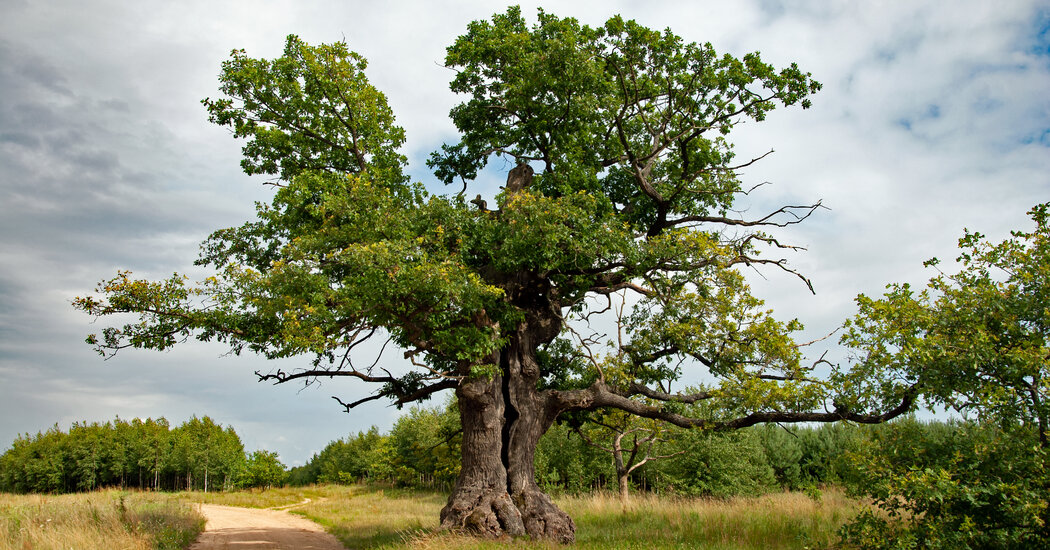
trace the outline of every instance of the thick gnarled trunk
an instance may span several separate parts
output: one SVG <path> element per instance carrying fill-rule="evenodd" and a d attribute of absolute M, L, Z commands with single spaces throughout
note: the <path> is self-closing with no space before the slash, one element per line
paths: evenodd
<path fill-rule="evenodd" d="M 459 386 L 457 394 L 463 431 L 462 470 L 447 504 L 441 512 L 441 527 L 489 538 L 526 535 L 532 538 L 570 543 L 575 539 L 575 526 L 571 518 L 556 506 L 535 482 L 534 460 L 537 444 L 557 415 L 537 388 L 539 369 L 534 358 L 534 348 L 526 332 L 520 331 L 500 353 L 501 376 L 466 381 Z"/>
<path fill-rule="evenodd" d="M 500 455 L 502 443 L 505 409 L 502 388 L 502 378 L 497 376 L 489 380 L 483 379 L 464 381 L 457 390 L 462 428 L 462 448 L 461 471 L 447 503 L 440 515 L 442 528 L 493 538 L 505 536 L 520 536 L 526 534 L 520 513 L 511 500 L 508 490 L 506 470 Z"/>
<path fill-rule="evenodd" d="M 575 535 L 575 524 L 567 514 L 555 506 L 548 495 L 539 488 L 535 481 L 534 457 L 539 440 L 552 424 L 557 415 L 548 399 L 537 390 L 540 373 L 533 351 L 535 347 L 528 332 L 523 331 L 511 340 L 510 344 L 503 354 L 503 371 L 508 374 L 505 381 L 508 412 L 507 418 L 514 421 L 508 425 L 506 443 L 508 485 L 513 501 L 521 512 L 526 531 L 532 538 L 553 540 L 565 543 L 573 542 Z"/>

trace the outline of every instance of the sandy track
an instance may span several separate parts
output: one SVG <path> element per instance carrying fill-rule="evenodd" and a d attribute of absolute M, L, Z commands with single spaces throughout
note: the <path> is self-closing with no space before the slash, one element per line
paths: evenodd
<path fill-rule="evenodd" d="M 189 550 L 262 549 L 345 550 L 336 538 L 324 532 L 319 525 L 302 517 L 293 515 L 283 510 L 252 509 L 217 505 L 201 504 L 199 509 L 207 519 L 206 529 Z"/>

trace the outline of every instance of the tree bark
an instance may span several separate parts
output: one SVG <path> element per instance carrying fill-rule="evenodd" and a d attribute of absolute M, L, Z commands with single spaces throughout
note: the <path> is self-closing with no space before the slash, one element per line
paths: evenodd
<path fill-rule="evenodd" d="M 445 528 L 489 538 L 528 536 L 534 539 L 572 543 L 575 538 L 575 525 L 571 518 L 556 506 L 535 482 L 534 460 L 537 443 L 558 415 L 537 387 L 539 371 L 532 339 L 523 326 L 498 355 L 501 375 L 488 379 L 469 379 L 460 384 L 457 390 L 463 432 L 462 469 L 448 502 L 441 513 L 441 526 Z"/>
<path fill-rule="evenodd" d="M 462 448 L 461 471 L 447 503 L 440 515 L 442 528 L 488 538 L 525 535 L 525 530 L 520 513 L 508 494 L 506 470 L 501 459 L 502 437 L 505 410 L 501 376 L 495 376 L 490 379 L 480 378 L 464 380 L 457 389 L 462 429 Z"/>
<path fill-rule="evenodd" d="M 629 500 L 630 483 L 629 478 L 631 470 L 630 465 L 625 464 L 623 457 L 622 440 L 627 433 L 622 432 L 615 435 L 612 449 L 613 453 L 614 465 L 617 477 L 619 498 L 622 508 L 626 510 Z M 637 449 L 637 440 L 635 440 L 635 449 Z M 634 455 L 632 452 L 631 461 L 633 462 Z"/>
<path fill-rule="evenodd" d="M 628 472 L 617 472 L 619 499 L 622 507 L 625 511 L 629 504 L 630 482 L 630 477 Z"/>
<path fill-rule="evenodd" d="M 569 543 L 575 540 L 575 524 L 568 515 L 557 507 L 535 482 L 534 458 L 538 442 L 557 417 L 557 412 L 547 398 L 537 388 L 541 371 L 535 359 L 533 334 L 523 329 L 512 338 L 502 355 L 506 375 L 508 419 L 512 420 L 507 429 L 507 455 L 506 459 L 509 491 L 515 504 L 521 512 L 526 531 L 533 538 Z"/>

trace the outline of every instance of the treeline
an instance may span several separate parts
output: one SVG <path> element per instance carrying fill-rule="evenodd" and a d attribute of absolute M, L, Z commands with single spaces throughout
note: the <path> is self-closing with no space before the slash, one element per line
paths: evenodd
<path fill-rule="evenodd" d="M 165 418 L 126 421 L 119 418 L 107 423 L 74 423 L 66 433 L 56 425 L 45 432 L 18 437 L 0 458 L 0 491 L 20 493 L 63 493 L 113 487 L 159 490 L 218 490 L 239 487 L 262 487 L 283 484 L 285 469 L 274 452 L 259 450 L 246 455 L 240 438 L 232 427 L 222 427 L 206 416 L 200 418 L 194 417 L 173 429 Z"/>
<path fill-rule="evenodd" d="M 314 455 L 306 465 L 289 470 L 287 481 L 293 485 L 304 485 L 316 483 L 339 483 L 344 484 L 370 482 L 391 483 L 399 486 L 448 490 L 454 484 L 460 468 L 460 431 L 459 414 L 454 403 L 450 403 L 443 408 L 431 408 L 413 407 L 398 419 L 388 434 L 381 434 L 376 427 L 328 444 L 320 453 Z"/>
<path fill-rule="evenodd" d="M 650 461 L 629 474 L 630 490 L 667 494 L 723 497 L 760 494 L 782 490 L 814 490 L 826 485 L 860 486 L 868 481 L 865 469 L 891 440 L 895 449 L 905 448 L 928 461 L 950 460 L 954 451 L 949 442 L 974 429 L 964 422 L 926 422 L 907 417 L 880 427 L 839 424 L 785 427 L 770 425 L 729 432 L 664 429 L 651 445 L 635 451 L 636 462 L 646 454 L 667 457 Z M 388 435 L 375 428 L 330 443 L 304 466 L 292 468 L 286 481 L 290 484 L 379 482 L 407 487 L 449 489 L 458 476 L 460 439 L 458 414 L 453 403 L 439 409 L 414 408 L 398 419 Z M 576 428 L 564 423 L 553 426 L 539 443 L 535 462 L 537 482 L 547 491 L 574 493 L 617 489 L 618 478 L 611 453 L 602 449 L 611 437 L 589 424 Z"/>
<path fill-rule="evenodd" d="M 97 423 L 76 423 L 65 433 L 56 426 L 45 432 L 20 436 L 0 458 L 0 491 L 58 493 L 114 487 L 160 490 L 213 490 L 321 483 L 389 483 L 397 486 L 449 490 L 459 474 L 460 440 L 458 411 L 454 402 L 438 408 L 412 408 L 398 419 L 388 434 L 373 428 L 330 443 L 305 465 L 286 471 L 274 452 L 257 451 L 247 454 L 234 428 L 220 426 L 208 417 L 195 417 L 172 429 L 165 418 Z M 630 424 L 621 428 L 632 433 L 622 439 L 628 467 L 648 456 L 657 457 L 634 469 L 628 477 L 629 490 L 666 494 L 723 497 L 760 494 L 782 490 L 814 490 L 829 483 L 855 489 L 858 495 L 877 481 L 872 477 L 890 461 L 899 468 L 925 468 L 957 461 L 961 451 L 995 435 L 995 428 L 959 421 L 941 422 L 905 418 L 879 427 L 838 424 L 785 427 L 769 425 L 725 433 Z M 540 442 L 535 461 L 537 482 L 547 491 L 575 493 L 616 489 L 619 481 L 609 443 L 616 432 L 595 424 L 555 424 Z"/>

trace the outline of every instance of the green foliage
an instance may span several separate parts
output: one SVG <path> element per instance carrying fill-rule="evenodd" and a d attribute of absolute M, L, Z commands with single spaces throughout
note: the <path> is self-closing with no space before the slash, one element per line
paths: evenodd
<path fill-rule="evenodd" d="M 15 439 L 10 448 L 0 456 L 0 490 L 18 493 L 58 493 L 95 490 L 106 487 L 136 487 L 140 489 L 192 489 L 211 490 L 232 488 L 245 470 L 245 457 L 241 440 L 232 427 L 224 428 L 206 416 L 201 418 L 194 417 L 172 430 L 165 419 L 135 419 L 130 422 L 119 419 L 105 423 L 74 423 L 66 434 L 57 426 L 33 436 L 26 434 Z M 271 482 L 283 473 L 283 465 L 271 463 Z M 276 462 L 276 454 L 258 450 L 251 457 L 269 456 Z"/>
<path fill-rule="evenodd" d="M 389 434 L 381 434 L 375 426 L 368 430 L 330 443 L 304 466 L 289 471 L 288 482 L 294 485 L 306 485 L 314 483 L 330 483 L 347 484 L 369 482 L 391 483 L 408 487 L 451 487 L 459 473 L 460 447 L 460 432 L 458 411 L 454 401 L 450 401 L 444 408 L 432 408 L 412 407 L 399 418 Z"/>
<path fill-rule="evenodd" d="M 632 485 L 637 489 L 661 493 L 726 497 L 762 494 L 779 490 L 810 490 L 830 484 L 857 486 L 857 471 L 852 458 L 874 431 L 866 426 L 832 425 L 792 427 L 789 431 L 777 426 L 762 426 L 734 432 L 674 430 L 651 452 L 668 457 L 644 465 L 632 473 Z M 536 480 L 547 490 L 577 493 L 616 487 L 616 474 L 608 452 L 588 445 L 569 425 L 556 425 L 541 439 L 536 458 Z M 921 429 L 938 430 L 942 424 L 932 424 Z M 584 430 L 598 431 L 585 425 Z"/>
<path fill-rule="evenodd" d="M 857 463 L 859 494 L 871 498 L 878 509 L 863 512 L 856 521 L 842 530 L 844 537 L 859 548 L 969 548 L 977 549 L 1050 548 L 1050 531 L 1047 527 L 1050 486 L 1046 472 L 1047 452 L 1037 444 L 1030 428 L 1016 428 L 1026 433 L 1006 432 L 992 424 L 971 423 L 945 426 L 931 431 L 911 423 L 902 423 L 880 430 L 854 457 Z"/>
<path fill-rule="evenodd" d="M 235 137 L 247 137 L 242 165 L 246 173 L 276 175 L 287 181 L 306 171 L 324 171 L 358 173 L 368 168 L 399 177 L 405 159 L 394 151 L 404 143 L 404 130 L 394 125 L 394 117 L 386 102 L 385 96 L 369 84 L 363 72 L 367 65 L 366 61 L 341 43 L 311 47 L 293 34 L 287 38 L 283 57 L 271 61 L 249 58 L 243 50 L 233 50 L 230 60 L 224 62 L 220 76 L 221 91 L 229 97 L 216 100 L 206 99 L 201 102 L 208 108 L 210 121 L 233 129 Z"/>
<path fill-rule="evenodd" d="M 458 411 L 453 400 L 443 409 L 429 409 L 414 407 L 399 418 L 391 430 L 388 440 L 389 449 L 393 456 L 391 461 L 397 483 L 402 486 L 419 487 L 451 487 L 460 472 L 460 425 Z"/>
<path fill-rule="evenodd" d="M 691 430 L 681 435 L 681 445 L 689 451 L 681 456 L 659 464 L 661 471 L 661 487 L 666 490 L 693 496 L 701 495 L 718 497 L 743 496 L 753 496 L 771 492 L 777 485 L 776 478 L 767 458 L 757 432 L 753 430 L 744 430 L 729 432 L 715 432 L 700 430 Z"/>
<path fill-rule="evenodd" d="M 988 242 L 982 234 L 968 232 L 960 240 L 959 273 L 938 273 L 920 293 L 905 285 L 892 285 L 882 300 L 858 296 L 859 313 L 848 325 L 842 341 L 857 350 L 859 371 L 882 383 L 879 392 L 898 392 L 905 387 L 918 388 L 929 402 L 975 416 L 981 423 L 947 439 L 937 461 L 921 456 L 883 458 L 890 466 L 884 476 L 868 476 L 872 495 L 893 521 L 869 514 L 846 534 L 867 546 L 940 548 L 945 546 L 978 548 L 1045 547 L 1049 532 L 1047 456 L 1050 431 L 1050 362 L 1050 226 L 1047 221 L 1050 204 L 1042 204 L 1028 212 L 1036 226 L 1031 232 L 1016 231 L 999 243 Z M 926 265 L 938 266 L 936 258 Z"/>
<path fill-rule="evenodd" d="M 225 489 L 231 487 L 244 462 L 244 451 L 240 439 L 231 427 L 224 429 L 207 416 L 199 419 L 195 416 L 172 431 L 172 445 L 169 461 L 175 469 L 186 473 L 186 489 L 201 488 L 206 492 L 216 488 Z M 217 479 L 222 481 L 217 484 Z"/>
<path fill-rule="evenodd" d="M 458 70 L 450 88 L 470 98 L 451 112 L 452 120 L 464 135 L 460 144 L 445 146 L 430 158 L 438 176 L 448 183 L 459 177 L 471 181 L 493 152 L 520 160 L 537 160 L 546 169 L 535 184 L 544 195 L 566 195 L 582 190 L 599 191 L 610 201 L 629 206 L 628 221 L 645 228 L 659 217 L 651 202 L 638 195 L 628 161 L 660 157 L 653 169 L 657 182 L 652 191 L 666 197 L 675 196 L 671 211 L 694 214 L 726 206 L 739 186 L 732 170 L 719 170 L 733 159 L 729 144 L 723 138 L 741 118 L 763 119 L 776 103 L 809 105 L 807 97 L 821 86 L 793 66 L 778 72 L 752 53 L 739 60 L 727 55 L 719 57 L 710 45 L 687 44 L 668 30 L 662 33 L 615 16 L 598 29 L 582 26 L 573 18 L 559 18 L 540 10 L 537 24 L 530 28 L 517 6 L 486 21 L 475 21 L 448 51 L 445 64 Z M 720 137 L 703 135 L 714 128 Z"/>
<path fill-rule="evenodd" d="M 277 453 L 263 450 L 256 450 L 248 455 L 243 467 L 239 473 L 236 482 L 239 488 L 268 488 L 282 486 L 287 476 L 286 467 L 279 459 Z"/>
<path fill-rule="evenodd" d="M 588 444 L 567 424 L 555 424 L 540 440 L 536 453 L 535 466 L 537 483 L 546 490 L 559 492 L 580 493 L 615 485 L 616 478 L 611 459 L 607 453 Z"/>
<path fill-rule="evenodd" d="M 1032 232 L 1014 231 L 1011 237 L 999 243 L 988 243 L 981 234 L 968 232 L 960 241 L 959 272 L 953 275 L 941 273 L 931 279 L 927 288 L 916 294 L 909 285 L 892 285 L 880 301 L 862 295 L 857 298 L 860 312 L 848 325 L 842 342 L 858 351 L 858 362 L 874 380 L 886 380 L 884 391 L 893 391 L 904 383 L 919 385 L 930 404 L 944 406 L 1007 426 L 1025 423 L 1036 423 L 1043 434 L 1050 429 L 1050 384 L 1047 380 L 1050 324 L 1050 232 L 1047 203 L 1034 208 L 1030 214 L 1036 226 Z M 933 258 L 926 265 L 936 266 L 940 263 Z M 1044 443 L 1047 436 L 1036 434 Z"/>
<path fill-rule="evenodd" d="M 848 457 L 877 429 L 845 424 L 825 424 L 818 426 L 785 428 L 773 425 L 761 426 L 756 429 L 768 462 L 780 487 L 791 490 L 804 490 L 828 484 L 852 484 L 856 473 Z"/>
<path fill-rule="evenodd" d="M 796 431 L 788 431 L 778 426 L 763 426 L 757 430 L 764 454 L 769 465 L 779 486 L 786 489 L 799 489 L 805 486 L 802 468 L 804 449 L 801 438 Z M 808 433 L 808 429 L 802 433 Z"/>

